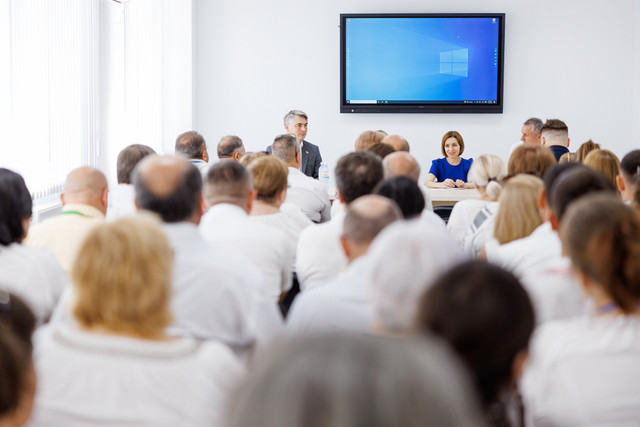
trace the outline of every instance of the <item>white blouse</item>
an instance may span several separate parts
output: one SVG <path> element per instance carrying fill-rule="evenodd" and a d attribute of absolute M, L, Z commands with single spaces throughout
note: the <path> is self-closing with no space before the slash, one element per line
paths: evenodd
<path fill-rule="evenodd" d="M 539 426 L 640 426 L 640 316 L 610 317 L 581 318 L 549 322 L 539 327 L 532 341 L 529 364 L 522 379 L 521 388 L 526 410 L 528 425 Z"/>

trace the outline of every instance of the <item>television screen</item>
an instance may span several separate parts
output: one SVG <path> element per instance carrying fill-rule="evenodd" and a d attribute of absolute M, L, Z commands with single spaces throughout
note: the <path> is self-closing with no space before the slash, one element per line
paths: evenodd
<path fill-rule="evenodd" d="M 391 113 L 395 112 L 454 113 L 502 113 L 503 107 L 504 14 L 341 14 L 341 113 Z"/>

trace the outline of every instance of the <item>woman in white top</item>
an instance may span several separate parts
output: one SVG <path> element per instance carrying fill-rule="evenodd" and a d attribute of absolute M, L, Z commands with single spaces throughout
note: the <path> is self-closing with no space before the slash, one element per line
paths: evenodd
<path fill-rule="evenodd" d="M 263 156 L 249 163 L 248 168 L 252 175 L 254 188 L 257 194 L 250 213 L 253 220 L 269 225 L 285 232 L 289 238 L 288 242 L 292 247 L 295 254 L 299 236 L 303 229 L 313 223 L 295 206 L 283 204 L 286 197 L 288 170 L 284 162 L 272 156 Z M 295 258 L 293 265 L 295 269 Z"/>
<path fill-rule="evenodd" d="M 640 418 L 640 305 L 640 218 L 617 198 L 611 195 L 597 194 L 584 197 L 571 205 L 562 223 L 561 236 L 564 250 L 570 257 L 576 273 L 586 293 L 597 307 L 592 317 L 549 322 L 540 327 L 534 337 L 529 365 L 521 386 L 530 425 L 574 426 L 579 425 L 638 425 Z"/>
<path fill-rule="evenodd" d="M 26 236 L 32 212 L 32 201 L 31 196 L 22 177 L 18 174 L 8 169 L 0 168 L 0 287 L 4 288 L 23 298 L 35 315 L 39 323 L 44 323 L 49 319 L 68 280 L 66 275 L 52 253 L 45 249 L 25 246 L 21 244 Z"/>
<path fill-rule="evenodd" d="M 500 157 L 494 155 L 486 154 L 475 159 L 470 168 L 467 179 L 471 182 L 481 195 L 480 199 L 473 199 L 463 200 L 455 204 L 448 221 L 447 228 L 458 242 L 462 243 L 472 223 L 479 211 L 489 203 L 496 202 L 502 188 L 502 181 L 506 174 L 506 166 Z"/>
<path fill-rule="evenodd" d="M 32 426 L 118 425 L 133 426 L 220 425 L 219 419 L 229 391 L 243 373 L 241 365 L 229 349 L 217 342 L 199 342 L 189 338 L 173 338 L 164 333 L 172 318 L 169 307 L 172 253 L 168 242 L 158 223 L 150 218 L 132 217 L 101 225 L 94 229 L 84 242 L 72 271 L 75 295 L 74 315 L 76 323 L 71 325 L 58 323 L 44 327 L 36 334 L 34 358 L 39 381 Z"/>

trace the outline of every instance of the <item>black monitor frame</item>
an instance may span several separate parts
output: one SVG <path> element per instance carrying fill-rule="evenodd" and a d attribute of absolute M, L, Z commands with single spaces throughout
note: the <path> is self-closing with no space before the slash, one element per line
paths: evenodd
<path fill-rule="evenodd" d="M 349 14 L 340 14 L 340 113 L 451 113 L 455 114 L 462 113 L 503 113 L 504 67 L 505 13 L 433 13 L 369 14 L 347 13 Z M 455 102 L 403 103 L 387 104 L 351 104 L 346 102 L 346 65 L 345 61 L 346 53 L 346 19 L 351 18 L 446 18 L 449 17 L 455 18 L 478 17 L 500 18 L 498 64 L 498 73 L 497 102 L 493 104 L 476 103 L 462 104 Z"/>

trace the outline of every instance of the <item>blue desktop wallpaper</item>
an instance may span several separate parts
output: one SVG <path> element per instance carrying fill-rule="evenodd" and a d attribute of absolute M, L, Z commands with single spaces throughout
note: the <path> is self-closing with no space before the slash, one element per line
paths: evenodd
<path fill-rule="evenodd" d="M 346 18 L 346 71 L 345 93 L 347 101 L 369 100 L 410 101 L 486 101 L 497 100 L 498 78 L 499 18 Z"/>

